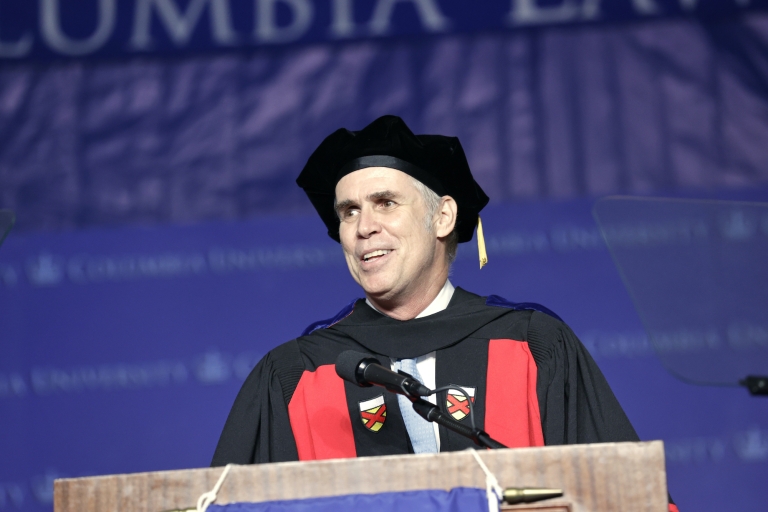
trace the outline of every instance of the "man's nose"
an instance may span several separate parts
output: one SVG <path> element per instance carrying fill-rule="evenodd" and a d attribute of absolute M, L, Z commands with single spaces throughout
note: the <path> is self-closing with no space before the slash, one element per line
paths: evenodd
<path fill-rule="evenodd" d="M 363 207 L 359 214 L 358 227 L 357 225 L 358 236 L 362 238 L 367 238 L 376 233 L 380 232 L 381 228 L 380 223 L 375 212 Z"/>

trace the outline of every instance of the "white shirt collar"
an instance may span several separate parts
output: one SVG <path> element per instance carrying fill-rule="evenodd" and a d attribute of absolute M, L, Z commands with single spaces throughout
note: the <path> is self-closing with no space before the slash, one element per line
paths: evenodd
<path fill-rule="evenodd" d="M 454 293 L 455 288 L 448 278 L 441 290 L 432 302 L 421 312 L 414 318 L 422 318 L 442 311 L 447 308 Z M 372 308 L 380 313 L 380 312 L 366 297 L 366 303 Z"/>

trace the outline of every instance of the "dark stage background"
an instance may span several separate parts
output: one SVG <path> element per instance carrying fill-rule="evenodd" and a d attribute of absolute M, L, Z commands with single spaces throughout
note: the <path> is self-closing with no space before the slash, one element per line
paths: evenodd
<path fill-rule="evenodd" d="M 263 353 L 300 333 L 310 322 L 332 316 L 360 292 L 346 271 L 338 245 L 330 240 L 294 181 L 313 147 L 340 126 L 357 130 L 381 114 L 400 114 L 416 132 L 459 135 L 477 179 L 493 199 L 484 216 L 490 265 L 478 271 L 474 244 L 462 247 L 451 280 L 472 292 L 546 304 L 572 326 L 600 365 L 642 438 L 665 440 L 670 490 L 683 510 L 765 510 L 768 499 L 768 403 L 737 388 L 706 388 L 680 383 L 663 370 L 589 212 L 596 197 L 615 193 L 760 201 L 768 200 L 768 25 L 764 2 L 670 0 L 492 1 L 477 3 L 442 0 L 125 0 L 0 2 L 0 207 L 17 211 L 18 224 L 0 250 L 0 510 L 51 510 L 52 478 L 206 466 L 240 383 Z M 759 219 L 754 237 L 768 237 L 768 217 Z M 683 297 L 678 307 L 689 307 L 696 297 Z M 700 336 L 696 326 L 681 336 Z M 757 255 L 751 265 L 766 265 Z"/>

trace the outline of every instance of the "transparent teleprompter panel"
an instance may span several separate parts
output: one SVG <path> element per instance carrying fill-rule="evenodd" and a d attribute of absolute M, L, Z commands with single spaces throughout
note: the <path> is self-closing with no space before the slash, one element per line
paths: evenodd
<path fill-rule="evenodd" d="M 15 221 L 15 216 L 12 211 L 8 210 L 0 210 L 0 244 L 1 246 L 5 238 L 13 225 Z"/>
<path fill-rule="evenodd" d="M 669 371 L 685 381 L 698 384 L 737 385 L 746 375 L 768 375 L 768 203 L 757 203 L 649 198 L 610 197 L 598 200 L 593 211 L 609 249 L 648 333 L 655 350 Z"/>

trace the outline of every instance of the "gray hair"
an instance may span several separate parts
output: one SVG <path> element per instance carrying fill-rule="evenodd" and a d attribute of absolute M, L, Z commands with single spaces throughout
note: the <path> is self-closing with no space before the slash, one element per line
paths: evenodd
<path fill-rule="evenodd" d="M 433 220 L 439 209 L 442 198 L 436 193 L 421 182 L 411 176 L 411 181 L 422 197 L 424 201 L 427 212 L 425 219 L 425 226 L 429 233 L 434 232 Z M 446 257 L 449 264 L 453 263 L 455 259 L 458 245 L 458 235 L 455 229 L 446 237 Z"/>

